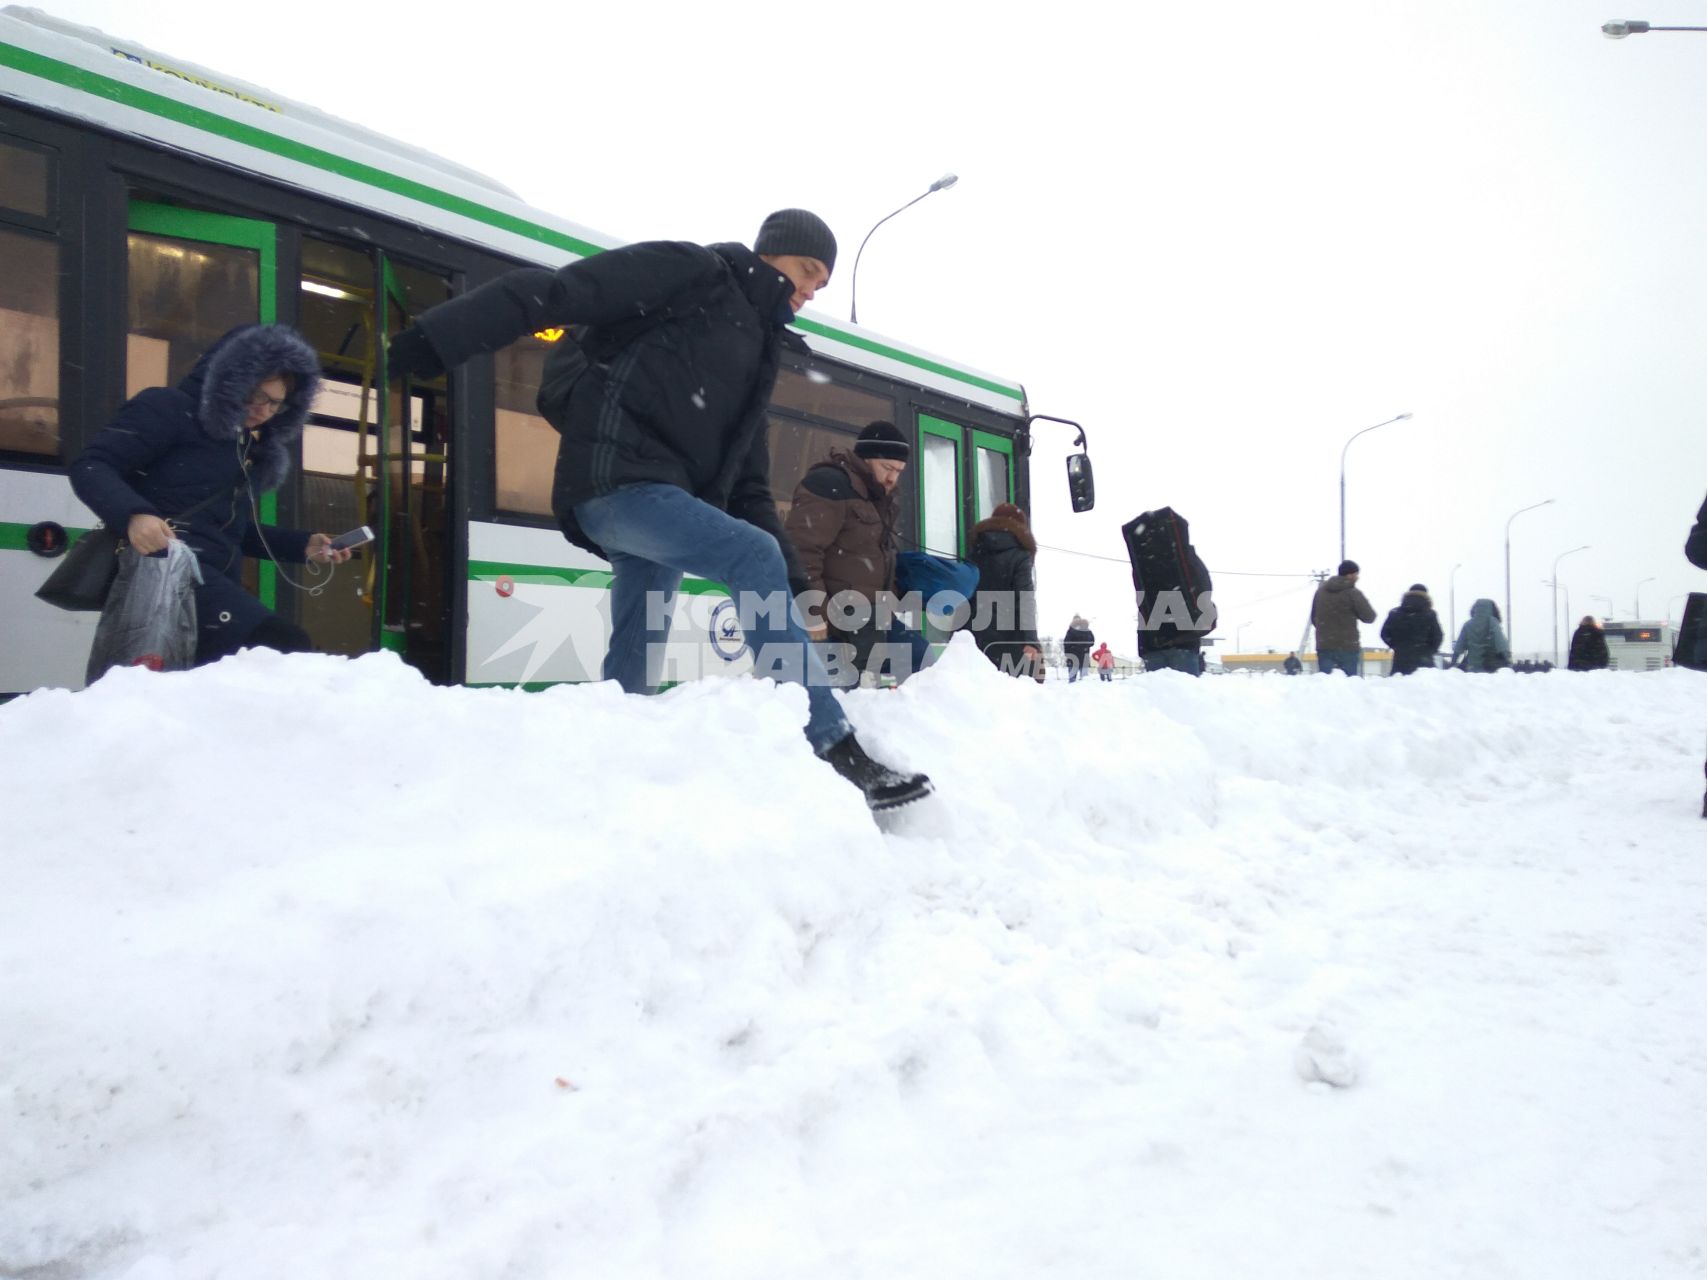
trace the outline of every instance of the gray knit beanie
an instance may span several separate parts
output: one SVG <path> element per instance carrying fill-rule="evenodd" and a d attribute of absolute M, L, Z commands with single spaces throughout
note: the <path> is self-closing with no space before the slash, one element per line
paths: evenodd
<path fill-rule="evenodd" d="M 833 272 L 837 251 L 836 239 L 827 224 L 815 214 L 801 209 L 785 209 L 773 213 L 764 220 L 753 247 L 756 254 L 773 256 L 792 255 L 816 258 Z"/>

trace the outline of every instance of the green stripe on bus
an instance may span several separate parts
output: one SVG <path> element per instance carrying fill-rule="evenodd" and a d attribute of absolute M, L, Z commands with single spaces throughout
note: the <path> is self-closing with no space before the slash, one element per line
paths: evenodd
<path fill-rule="evenodd" d="M 523 584 L 565 585 L 609 590 L 613 573 L 607 569 L 592 569 L 500 562 L 470 560 L 467 577 L 471 581 L 495 581 L 502 577 Z M 726 587 L 709 581 L 690 577 L 683 580 L 679 592 L 691 595 L 729 594 Z"/>
<path fill-rule="evenodd" d="M 795 317 L 795 326 L 806 331 L 958 381 L 967 383 L 1022 403 L 1024 399 L 1023 391 L 976 375 L 956 370 L 948 366 L 889 347 L 860 335 L 841 331 L 804 317 Z"/>
<path fill-rule="evenodd" d="M 0 64 L 56 83 L 347 178 L 584 257 L 603 251 L 601 246 L 429 186 L 223 116 L 0 41 Z M 956 369 L 811 320 L 797 320 L 802 329 L 901 363 L 983 389 L 1023 404 L 1023 390 Z"/>
<path fill-rule="evenodd" d="M 0 522 L 0 550 L 13 551 L 24 551 L 29 550 L 27 535 L 33 524 L 9 522 Z M 88 529 L 76 527 L 68 527 L 65 531 L 68 545 L 82 536 Z"/>

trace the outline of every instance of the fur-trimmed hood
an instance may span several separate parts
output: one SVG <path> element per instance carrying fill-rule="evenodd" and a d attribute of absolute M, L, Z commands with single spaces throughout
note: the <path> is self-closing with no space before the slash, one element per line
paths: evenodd
<path fill-rule="evenodd" d="M 1013 537 L 1016 543 L 1028 553 L 1036 553 L 1036 542 L 1022 514 L 1016 516 L 1010 515 L 1001 510 L 1009 504 L 1002 504 L 997 513 L 975 524 L 971 531 L 971 540 L 975 541 L 981 533 L 1006 533 Z"/>
<path fill-rule="evenodd" d="M 241 438 L 248 400 L 260 382 L 273 375 L 289 374 L 293 383 L 283 407 L 262 426 L 250 451 L 253 483 L 258 493 L 276 490 L 289 475 L 291 448 L 300 436 L 321 382 L 320 364 L 314 348 L 293 329 L 280 325 L 252 325 L 230 330 L 209 348 L 177 387 L 197 404 L 199 424 L 207 436 L 218 441 L 237 441 Z"/>
<path fill-rule="evenodd" d="M 1408 611 L 1412 610 L 1419 611 L 1432 609 L 1432 599 L 1426 591 L 1413 590 L 1405 591 L 1400 599 L 1399 608 Z"/>

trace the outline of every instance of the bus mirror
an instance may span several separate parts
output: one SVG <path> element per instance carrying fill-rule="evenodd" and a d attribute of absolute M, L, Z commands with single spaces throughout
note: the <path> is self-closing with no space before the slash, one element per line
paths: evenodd
<path fill-rule="evenodd" d="M 1067 456 L 1066 462 L 1070 496 L 1073 512 L 1080 513 L 1089 511 L 1094 507 L 1095 499 L 1094 479 L 1092 465 L 1087 452 Z"/>

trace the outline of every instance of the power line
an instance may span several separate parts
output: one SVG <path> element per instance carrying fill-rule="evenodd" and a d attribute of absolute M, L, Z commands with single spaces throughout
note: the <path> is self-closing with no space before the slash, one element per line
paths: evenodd
<path fill-rule="evenodd" d="M 1129 566 L 1130 560 L 1090 553 L 1038 543 L 1038 550 L 1048 550 L 1063 554 L 1099 560 Z M 1310 573 L 1269 573 L 1233 571 L 1214 569 L 1212 574 L 1217 577 L 1225 576 L 1285 578 L 1297 578 L 1308 579 L 1314 575 Z"/>

